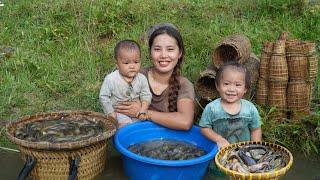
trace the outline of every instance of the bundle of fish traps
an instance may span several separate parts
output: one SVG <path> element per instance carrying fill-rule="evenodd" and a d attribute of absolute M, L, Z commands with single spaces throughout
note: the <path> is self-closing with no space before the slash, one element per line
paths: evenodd
<path fill-rule="evenodd" d="M 106 152 L 107 142 L 105 141 L 115 134 L 116 128 L 115 121 L 109 117 L 97 112 L 77 110 L 78 111 L 66 111 L 43 113 L 24 117 L 12 122 L 7 125 L 7 135 L 10 140 L 18 145 L 22 159 L 26 162 L 18 177 L 23 179 L 29 176 L 34 179 L 92 179 L 101 172 L 102 172 L 105 166 Z"/>
<path fill-rule="evenodd" d="M 285 174 L 289 169 L 292 165 L 293 161 L 293 156 L 289 150 L 279 145 L 267 142 L 260 142 L 248 141 L 246 142 L 242 142 L 230 145 L 220 150 L 216 156 L 215 161 L 220 170 L 230 177 L 230 179 L 277 179 Z"/>

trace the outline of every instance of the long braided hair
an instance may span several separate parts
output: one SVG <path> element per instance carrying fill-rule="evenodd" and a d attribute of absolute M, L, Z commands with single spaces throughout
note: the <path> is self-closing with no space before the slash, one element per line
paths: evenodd
<path fill-rule="evenodd" d="M 181 86 L 180 84 L 179 77 L 183 59 L 185 52 L 183 41 L 181 36 L 179 32 L 176 28 L 169 26 L 162 26 L 155 30 L 151 35 L 148 42 L 150 52 L 154 40 L 157 36 L 162 34 L 166 34 L 176 39 L 179 50 L 181 54 L 181 56 L 178 60 L 178 62 L 175 67 L 174 66 L 173 72 L 169 80 L 169 88 L 168 101 L 169 105 L 168 106 L 169 112 L 175 112 L 177 111 L 177 107 L 178 91 L 179 91 Z"/>

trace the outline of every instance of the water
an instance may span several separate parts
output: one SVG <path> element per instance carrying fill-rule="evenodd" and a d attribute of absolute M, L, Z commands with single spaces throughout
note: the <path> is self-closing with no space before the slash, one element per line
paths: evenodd
<path fill-rule="evenodd" d="M 147 141 L 135 144 L 132 145 L 128 147 L 128 150 L 134 153 L 139 155 L 156 159 L 169 160 L 186 160 L 196 158 L 204 155 L 207 154 L 206 151 L 190 143 L 169 139 L 162 139 L 158 140 L 155 140 Z"/>
<path fill-rule="evenodd" d="M 320 158 L 314 158 L 310 157 L 306 158 L 302 155 L 294 154 L 294 160 L 293 165 L 290 169 L 288 173 L 281 179 L 284 180 L 299 180 L 303 179 L 308 180 L 320 180 Z M 15 180 L 23 166 L 23 162 L 20 157 L 19 153 L 9 151 L 0 149 L 0 175 L 1 179 L 10 180 Z M 106 165 L 105 170 L 95 179 L 99 180 L 110 179 L 115 179 L 124 180 L 128 179 L 124 174 L 122 166 L 122 160 L 120 155 L 114 148 L 109 146 L 108 153 L 109 156 L 106 161 Z M 229 178 L 215 177 L 211 175 L 206 175 L 205 180 L 213 179 L 224 180 Z"/>

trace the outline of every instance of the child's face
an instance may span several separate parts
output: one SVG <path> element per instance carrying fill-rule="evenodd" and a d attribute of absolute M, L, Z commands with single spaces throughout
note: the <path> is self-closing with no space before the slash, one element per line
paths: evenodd
<path fill-rule="evenodd" d="M 139 51 L 135 50 L 120 50 L 119 53 L 119 55 L 117 59 L 117 67 L 121 75 L 125 78 L 129 80 L 130 80 L 139 72 L 140 68 L 140 55 Z"/>
<path fill-rule="evenodd" d="M 233 68 L 226 68 L 223 72 L 219 84 L 216 84 L 217 88 L 222 100 L 227 103 L 235 103 L 239 101 L 243 96 L 246 93 L 247 89 L 245 86 L 245 74 Z"/>

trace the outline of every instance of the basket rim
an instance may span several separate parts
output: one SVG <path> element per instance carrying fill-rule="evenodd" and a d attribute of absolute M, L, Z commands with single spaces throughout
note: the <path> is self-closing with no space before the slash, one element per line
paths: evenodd
<path fill-rule="evenodd" d="M 215 157 L 215 163 L 217 164 L 218 168 L 222 170 L 225 173 L 230 176 L 237 177 L 242 177 L 242 179 L 246 179 L 244 178 L 249 177 L 252 179 L 258 178 L 260 179 L 264 177 L 273 178 L 275 178 L 283 175 L 289 170 L 293 163 L 293 157 L 291 152 L 286 148 L 280 145 L 274 143 L 262 141 L 246 141 L 237 143 L 233 144 L 230 144 L 230 145 L 219 150 Z M 279 149 L 284 150 L 289 156 L 289 161 L 286 166 L 278 170 L 272 171 L 274 172 L 254 173 L 243 173 L 228 169 L 223 166 L 218 159 L 219 156 L 227 150 L 236 147 L 244 145 L 248 145 L 246 144 L 258 144 L 275 147 Z"/>
<path fill-rule="evenodd" d="M 51 150 L 76 149 L 88 146 L 101 141 L 106 140 L 114 135 L 116 131 L 116 123 L 114 119 L 101 113 L 85 110 L 67 110 L 63 111 L 49 112 L 44 112 L 38 113 L 34 115 L 27 115 L 20 118 L 14 121 L 9 122 L 6 126 L 6 134 L 9 140 L 15 143 L 20 146 L 28 148 L 47 150 L 49 149 Z M 104 126 L 106 127 L 106 131 L 94 137 L 91 137 L 87 139 L 79 141 L 69 142 L 54 143 L 48 142 L 32 142 L 20 139 L 14 136 L 14 131 L 17 125 L 26 123 L 30 121 L 34 121 L 49 120 L 45 118 L 47 118 L 54 115 L 58 117 L 64 117 L 72 115 L 79 116 L 90 116 L 94 117 L 89 121 L 99 121 L 103 122 Z"/>

